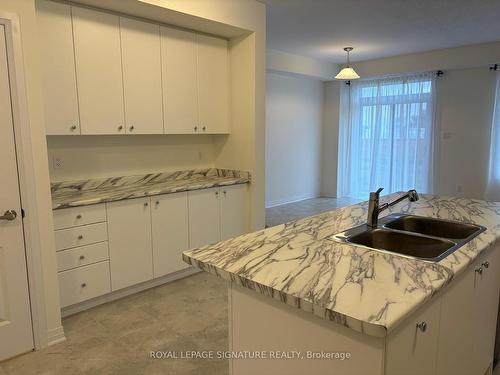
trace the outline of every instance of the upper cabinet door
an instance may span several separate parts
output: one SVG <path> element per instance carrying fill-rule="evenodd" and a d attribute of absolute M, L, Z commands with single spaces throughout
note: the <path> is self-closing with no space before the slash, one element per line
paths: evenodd
<path fill-rule="evenodd" d="M 222 39 L 198 34 L 197 39 L 198 60 L 197 64 L 198 78 L 199 123 L 202 133 L 220 134 L 229 133 L 229 80 L 228 57 L 228 45 L 226 40 Z"/>
<path fill-rule="evenodd" d="M 120 28 L 122 55 L 125 113 L 126 133 L 131 134 L 163 134 L 162 88 L 161 72 L 160 34 L 158 25 L 127 18 L 120 17 Z"/>
<path fill-rule="evenodd" d="M 196 34 L 181 30 L 164 27 L 161 27 L 161 40 L 163 91 L 164 109 L 164 125 L 165 133 L 170 134 L 187 134 L 201 132 L 198 122 L 197 81 Z"/>
<path fill-rule="evenodd" d="M 125 134 L 121 55 L 119 17 L 111 14 L 78 7 L 72 7 L 78 96 L 82 134 Z"/>
<path fill-rule="evenodd" d="M 77 96 L 74 53 L 73 46 L 73 36 L 71 14 L 71 9 L 69 5 L 44 0 L 40 0 L 36 2 L 40 31 L 42 39 L 42 67 L 43 71 L 45 111 L 46 134 L 51 135 L 79 135 L 80 131 Z"/>

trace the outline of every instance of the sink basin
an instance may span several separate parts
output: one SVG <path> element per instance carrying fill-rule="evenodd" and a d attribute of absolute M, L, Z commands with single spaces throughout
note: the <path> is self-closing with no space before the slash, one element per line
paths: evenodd
<path fill-rule="evenodd" d="M 408 256 L 432 260 L 438 258 L 456 245 L 454 242 L 443 239 L 416 235 L 408 233 L 384 229 L 370 229 L 347 238 L 347 242 L 353 243 L 364 246 L 380 250 L 384 250 Z"/>
<path fill-rule="evenodd" d="M 484 231 L 484 227 L 476 225 L 450 221 L 411 215 L 403 215 L 384 224 L 383 227 L 404 231 L 417 233 L 437 237 L 452 239 L 466 239 L 479 233 Z"/>
<path fill-rule="evenodd" d="M 379 220 L 379 226 L 375 228 L 370 227 L 364 224 L 335 235 L 331 239 L 345 243 L 349 243 L 375 250 L 393 253 L 406 257 L 420 259 L 428 261 L 438 261 L 444 258 L 471 240 L 487 228 L 478 225 L 424 217 L 414 215 L 392 214 Z"/>

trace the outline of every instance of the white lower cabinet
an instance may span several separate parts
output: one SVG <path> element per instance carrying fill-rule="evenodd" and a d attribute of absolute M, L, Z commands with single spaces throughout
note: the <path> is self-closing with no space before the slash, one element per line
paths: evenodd
<path fill-rule="evenodd" d="M 436 371 L 438 341 L 439 337 L 439 328 L 441 304 L 440 299 L 435 299 L 421 309 L 409 319 L 407 323 L 396 328 L 388 337 L 386 345 L 386 375 L 433 375 Z"/>
<path fill-rule="evenodd" d="M 182 252 L 190 248 L 196 248 L 240 235 L 248 231 L 248 211 L 247 184 L 222 187 L 218 187 L 132 199 L 87 206 L 59 209 L 53 212 L 62 308 L 118 290 L 183 270 L 190 266 L 182 260 Z"/>
<path fill-rule="evenodd" d="M 149 202 L 150 198 L 140 198 L 108 203 L 107 208 L 108 228 L 110 263 L 111 279 L 112 291 L 120 289 L 149 280 L 153 279 L 153 267 L 151 233 L 151 214 Z"/>
<path fill-rule="evenodd" d="M 182 251 L 189 249 L 188 210 L 188 203 L 187 192 L 164 195 L 151 198 L 152 233 L 154 276 L 155 278 L 187 268 L 188 264 L 182 261 Z"/>
<path fill-rule="evenodd" d="M 60 301 L 61 307 L 65 307 L 111 292 L 110 286 L 109 261 L 105 261 L 93 264 L 70 270 L 58 273 L 59 283 Z"/>
<path fill-rule="evenodd" d="M 189 242 L 190 248 L 195 248 L 210 244 L 216 243 L 220 241 L 220 218 L 219 187 L 192 191 L 188 191 L 189 212 Z"/>
<path fill-rule="evenodd" d="M 221 234 L 220 239 L 221 241 L 238 236 L 247 232 L 248 230 L 248 215 L 247 184 L 239 184 L 220 188 L 220 226 Z"/>
<path fill-rule="evenodd" d="M 498 307 L 500 282 L 500 249 L 496 248 L 487 252 L 472 264 L 449 288 L 443 296 L 442 307 L 442 315 L 440 327 L 439 355 L 437 373 L 439 375 L 459 375 L 476 374 L 483 375 L 491 363 L 493 357 L 496 323 Z"/>

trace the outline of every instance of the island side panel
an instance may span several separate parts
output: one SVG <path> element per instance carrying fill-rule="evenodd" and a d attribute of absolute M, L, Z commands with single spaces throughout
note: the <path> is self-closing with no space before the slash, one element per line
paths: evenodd
<path fill-rule="evenodd" d="M 336 373 L 346 375 L 379 375 L 383 373 L 384 362 L 385 338 L 366 335 L 307 313 L 232 283 L 229 292 L 230 313 L 229 334 L 230 349 L 233 353 L 261 351 L 267 352 L 276 351 L 286 352 L 299 351 L 305 359 L 234 359 L 230 361 L 230 375 L 276 374 L 299 375 L 320 375 Z M 351 358 L 343 360 L 333 359 L 307 359 L 307 351 L 318 353 L 342 352 L 351 354 Z"/>

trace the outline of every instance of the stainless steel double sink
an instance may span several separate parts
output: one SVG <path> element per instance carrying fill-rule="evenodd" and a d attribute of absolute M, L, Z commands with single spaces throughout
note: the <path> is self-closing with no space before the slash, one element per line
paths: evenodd
<path fill-rule="evenodd" d="M 350 243 L 384 252 L 396 253 L 402 256 L 430 261 L 438 261 L 446 257 L 484 231 L 485 227 L 474 224 L 403 214 L 391 214 L 379 220 L 379 224 L 375 229 L 365 224 L 358 226 L 332 236 L 334 240 L 346 243 Z"/>

